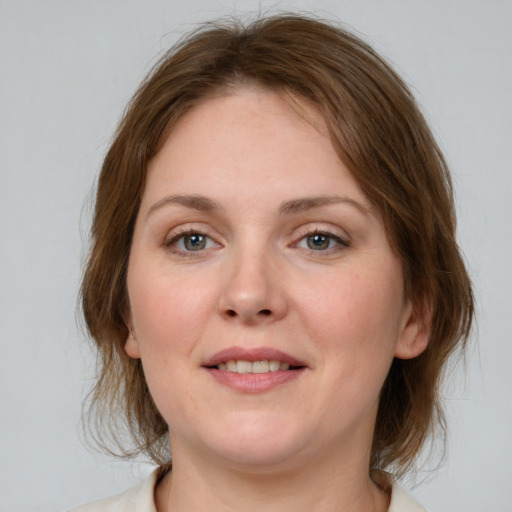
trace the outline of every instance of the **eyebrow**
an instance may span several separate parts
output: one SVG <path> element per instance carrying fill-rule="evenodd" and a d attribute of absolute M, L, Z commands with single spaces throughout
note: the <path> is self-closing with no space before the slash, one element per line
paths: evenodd
<path fill-rule="evenodd" d="M 301 213 L 313 209 L 334 204 L 344 203 L 355 207 L 366 215 L 370 213 L 369 208 L 357 201 L 351 198 L 343 196 L 321 196 L 317 197 L 307 197 L 288 201 L 282 204 L 280 208 L 280 213 L 285 214 Z"/>
<path fill-rule="evenodd" d="M 300 213 L 325 206 L 343 203 L 348 204 L 353 206 L 365 214 L 369 214 L 369 209 L 357 201 L 351 198 L 343 196 L 320 196 L 316 197 L 309 197 L 290 200 L 282 203 L 279 209 L 279 214 L 289 214 Z M 192 209 L 205 212 L 217 212 L 223 209 L 216 201 L 208 197 L 200 195 L 170 195 L 159 200 L 150 207 L 146 215 L 146 218 L 156 211 L 167 205 L 176 204 Z"/>
<path fill-rule="evenodd" d="M 205 196 L 199 195 L 172 195 L 163 198 L 152 205 L 149 209 L 146 215 L 146 218 L 156 211 L 169 204 L 175 204 L 187 207 L 188 208 L 208 212 L 221 210 L 221 208 L 217 202 Z"/>

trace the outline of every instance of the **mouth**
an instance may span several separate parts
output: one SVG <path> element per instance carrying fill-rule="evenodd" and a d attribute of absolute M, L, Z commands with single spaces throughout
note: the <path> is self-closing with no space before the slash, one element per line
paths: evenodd
<path fill-rule="evenodd" d="M 262 373 L 294 370 L 307 367 L 306 363 L 284 352 L 270 347 L 249 348 L 235 347 L 220 350 L 204 362 L 203 366 L 212 369 L 246 374 L 247 373 Z"/>
<path fill-rule="evenodd" d="M 265 347 L 253 349 L 246 349 L 239 347 L 233 347 L 216 353 L 202 365 L 217 381 L 239 391 L 253 393 L 266 391 L 293 380 L 304 372 L 308 367 L 305 363 L 288 354 L 275 349 Z"/>
<path fill-rule="evenodd" d="M 288 363 L 277 360 L 264 360 L 250 361 L 241 359 L 243 360 L 229 360 L 225 362 L 222 362 L 210 368 L 215 368 L 221 371 L 235 372 L 241 374 L 247 374 L 251 373 L 256 374 L 261 374 L 270 372 L 299 370 L 305 366 L 293 366 Z"/>

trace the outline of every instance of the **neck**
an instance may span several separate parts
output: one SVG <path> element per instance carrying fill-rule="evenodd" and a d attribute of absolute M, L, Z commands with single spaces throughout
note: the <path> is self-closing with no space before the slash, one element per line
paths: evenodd
<path fill-rule="evenodd" d="M 179 512 L 191 510 L 203 510 L 206 502 L 210 512 L 226 512 L 239 511 L 241 503 L 245 512 L 274 512 L 286 510 L 297 512 L 328 511 L 341 510 L 345 512 L 386 512 L 389 505 L 389 496 L 370 480 L 368 466 L 350 458 L 341 463 L 339 459 L 331 460 L 327 452 L 316 460 L 309 459 L 302 464 L 293 466 L 285 463 L 279 466 L 254 468 L 234 467 L 218 460 L 210 460 L 203 457 L 199 460 L 193 454 L 175 450 L 173 454 L 173 469 L 161 482 L 156 491 L 156 504 L 158 512 Z"/>

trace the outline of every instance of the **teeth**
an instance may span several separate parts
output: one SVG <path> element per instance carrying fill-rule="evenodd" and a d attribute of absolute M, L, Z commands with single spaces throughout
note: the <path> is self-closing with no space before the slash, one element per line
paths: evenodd
<path fill-rule="evenodd" d="M 280 362 L 278 361 L 269 361 L 269 369 L 271 372 L 278 371 L 280 368 Z"/>
<path fill-rule="evenodd" d="M 224 363 L 218 363 L 217 368 L 222 371 L 229 371 L 243 374 L 252 373 L 261 373 L 274 372 L 280 370 L 288 370 L 290 366 L 289 363 L 286 363 L 275 360 L 263 360 L 252 362 L 244 360 L 231 360 Z"/>
<path fill-rule="evenodd" d="M 238 360 L 236 363 L 237 372 L 240 373 L 252 373 L 252 368 L 253 364 L 252 363 L 248 361 Z"/>
<path fill-rule="evenodd" d="M 269 362 L 265 360 L 263 361 L 257 361 L 252 364 L 252 373 L 265 373 L 269 372 Z"/>

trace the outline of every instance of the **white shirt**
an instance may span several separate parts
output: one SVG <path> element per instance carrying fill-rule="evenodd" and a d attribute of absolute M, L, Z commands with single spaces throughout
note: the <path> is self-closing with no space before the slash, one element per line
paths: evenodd
<path fill-rule="evenodd" d="M 91 503 L 87 505 L 70 510 L 69 512 L 156 512 L 154 501 L 154 489 L 156 481 L 157 471 L 155 470 L 151 475 L 137 486 L 130 489 L 119 495 Z M 387 512 L 425 512 L 427 511 L 405 492 L 397 483 L 393 483 L 390 507 Z"/>

